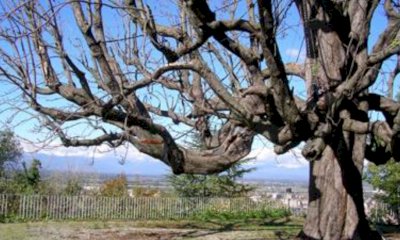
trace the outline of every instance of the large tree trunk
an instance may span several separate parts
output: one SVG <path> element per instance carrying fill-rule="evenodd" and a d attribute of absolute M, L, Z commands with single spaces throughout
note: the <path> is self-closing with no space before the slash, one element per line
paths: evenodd
<path fill-rule="evenodd" d="M 362 170 L 363 158 L 348 154 L 347 159 L 342 157 L 344 154 L 338 154 L 339 148 L 335 147 L 336 152 L 329 145 L 325 149 L 320 160 L 311 162 L 310 166 L 309 205 L 307 217 L 302 233 L 299 235 L 300 239 L 331 239 L 335 240 L 340 239 L 381 239 L 378 235 L 372 232 L 368 224 L 364 211 L 363 202 L 362 179 Z"/>

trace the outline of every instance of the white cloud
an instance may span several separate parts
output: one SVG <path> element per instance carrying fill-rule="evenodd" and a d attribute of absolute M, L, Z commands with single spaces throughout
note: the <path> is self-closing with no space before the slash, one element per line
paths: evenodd
<path fill-rule="evenodd" d="M 156 160 L 145 154 L 138 151 L 134 146 L 130 145 L 121 146 L 117 148 L 112 148 L 104 144 L 99 146 L 91 147 L 70 147 L 68 148 L 54 142 L 46 145 L 35 144 L 25 141 L 21 141 L 21 144 L 25 153 L 33 154 L 38 153 L 58 157 L 89 157 L 98 160 L 116 159 L 120 160 L 129 161 L 156 161 Z"/>
<path fill-rule="evenodd" d="M 300 168 L 304 167 L 308 165 L 308 161 L 304 159 L 304 158 L 301 154 L 299 149 L 294 149 L 291 151 L 282 155 L 275 154 L 272 148 L 259 148 L 261 149 L 256 149 L 251 152 L 248 157 L 253 157 L 256 159 L 248 163 L 255 166 L 259 165 L 263 165 L 267 164 L 270 165 L 274 165 L 277 167 L 293 169 L 294 168 Z"/>

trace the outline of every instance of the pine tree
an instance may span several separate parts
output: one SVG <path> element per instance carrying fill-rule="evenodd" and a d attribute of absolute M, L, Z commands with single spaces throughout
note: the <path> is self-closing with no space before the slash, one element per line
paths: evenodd
<path fill-rule="evenodd" d="M 223 172 L 218 174 L 205 175 L 197 174 L 191 174 L 173 175 L 169 176 L 169 180 L 177 195 L 181 197 L 240 197 L 245 196 L 255 188 L 248 184 L 241 183 L 240 181 L 245 174 L 255 170 L 255 168 L 247 168 L 243 165 L 252 159 L 242 160 L 240 163 L 231 166 L 230 168 Z M 194 148 L 201 149 L 205 148 L 201 140 L 201 136 L 197 134 L 193 134 L 190 144 Z"/>

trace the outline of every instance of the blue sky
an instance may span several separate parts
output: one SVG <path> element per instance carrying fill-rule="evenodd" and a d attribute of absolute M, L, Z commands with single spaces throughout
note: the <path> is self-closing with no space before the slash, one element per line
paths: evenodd
<path fill-rule="evenodd" d="M 49 142 L 46 149 L 34 147 L 30 142 L 37 142 L 47 136 L 35 131 L 38 122 L 27 114 L 21 112 L 16 115 L 14 111 L 6 110 L 10 105 L 4 104 L 0 107 L 0 125 L 7 126 L 15 126 L 15 133 L 21 137 L 30 141 L 23 141 L 23 145 L 26 152 L 26 158 L 39 157 L 43 162 L 43 167 L 48 169 L 85 171 L 96 172 L 108 172 L 117 173 L 122 172 L 138 174 L 164 174 L 169 172 L 168 168 L 159 161 L 138 152 L 134 147 L 130 146 L 127 150 L 122 148 L 114 151 L 108 151 L 104 145 L 96 149 L 92 148 L 62 148 L 57 141 Z M 273 153 L 271 144 L 257 138 L 251 155 L 257 158 L 249 163 L 258 169 L 250 175 L 257 178 L 292 178 L 307 179 L 308 171 L 308 164 L 302 157 L 297 148 L 287 155 L 277 156 Z M 284 62 L 303 62 L 305 53 L 302 30 L 299 26 L 301 25 L 297 12 L 292 8 L 288 13 L 284 31 L 280 34 L 278 40 Z M 381 5 L 372 21 L 370 47 L 374 43 L 386 24 L 386 20 Z M 70 10 L 65 10 L 64 17 L 65 31 L 73 36 L 75 32 L 80 32 L 71 24 L 67 21 L 73 21 Z M 296 94 L 305 97 L 304 82 L 292 76 L 291 84 Z M 116 16 L 112 16 L 107 20 L 108 28 L 117 36 L 122 22 L 115 22 Z M 150 5 L 157 11 L 168 13 L 168 2 L 150 1 Z M 384 92 L 387 86 L 383 84 L 384 78 L 382 78 L 371 88 L 377 92 Z M 12 99 L 6 101 L 18 107 L 20 95 L 11 94 Z M 393 67 L 393 59 L 389 59 L 383 68 L 384 71 L 390 71 Z M 14 91 L 10 86 L 2 85 L 0 96 L 7 91 Z M 69 45 L 71 54 L 78 58 L 80 52 Z M 156 19 L 160 21 L 166 21 L 161 15 L 156 15 Z M 75 39 L 69 37 L 71 42 L 76 43 L 80 41 L 79 37 Z M 125 164 L 119 164 L 123 158 Z M 56 100 L 52 104 L 59 105 Z M 79 133 L 83 130 L 78 128 Z M 242 5 L 244 1 L 240 1 Z"/>

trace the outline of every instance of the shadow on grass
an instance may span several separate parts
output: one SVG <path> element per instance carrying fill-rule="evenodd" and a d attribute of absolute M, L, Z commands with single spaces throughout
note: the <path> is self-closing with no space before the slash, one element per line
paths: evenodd
<path fill-rule="evenodd" d="M 196 238 L 205 237 L 225 232 L 229 232 L 232 230 L 228 230 L 218 229 L 220 230 L 205 231 L 200 230 L 196 230 L 180 234 L 180 237 L 188 238 Z M 278 230 L 280 231 L 275 231 L 271 232 L 271 236 L 266 238 L 267 237 L 259 237 L 249 238 L 249 240 L 259 240 L 264 239 L 262 240 L 275 239 L 284 240 L 293 239 L 293 237 L 297 235 L 283 230 Z M 251 230 L 254 231 L 258 231 L 256 230 Z"/>
<path fill-rule="evenodd" d="M 302 225 L 293 223 L 290 218 L 285 218 L 283 219 L 274 219 L 262 220 L 258 219 L 236 220 L 223 220 L 217 219 L 207 220 L 207 224 L 213 225 L 212 229 L 208 228 L 204 228 L 204 224 L 200 224 L 190 223 L 184 225 L 184 228 L 199 229 L 182 234 L 181 237 L 205 237 L 207 236 L 225 232 L 238 231 L 255 231 L 260 230 L 271 231 L 271 238 L 252 238 L 252 240 L 263 239 L 278 239 L 280 240 L 291 239 L 296 236 L 297 232 L 301 230 Z"/>
<path fill-rule="evenodd" d="M 388 225 L 379 224 L 374 226 L 374 228 L 382 235 L 387 239 L 391 240 L 392 239 L 400 239 L 400 226 L 398 225 Z"/>
<path fill-rule="evenodd" d="M 383 233 L 400 233 L 400 225 L 377 225 L 376 227 L 380 229 Z"/>

